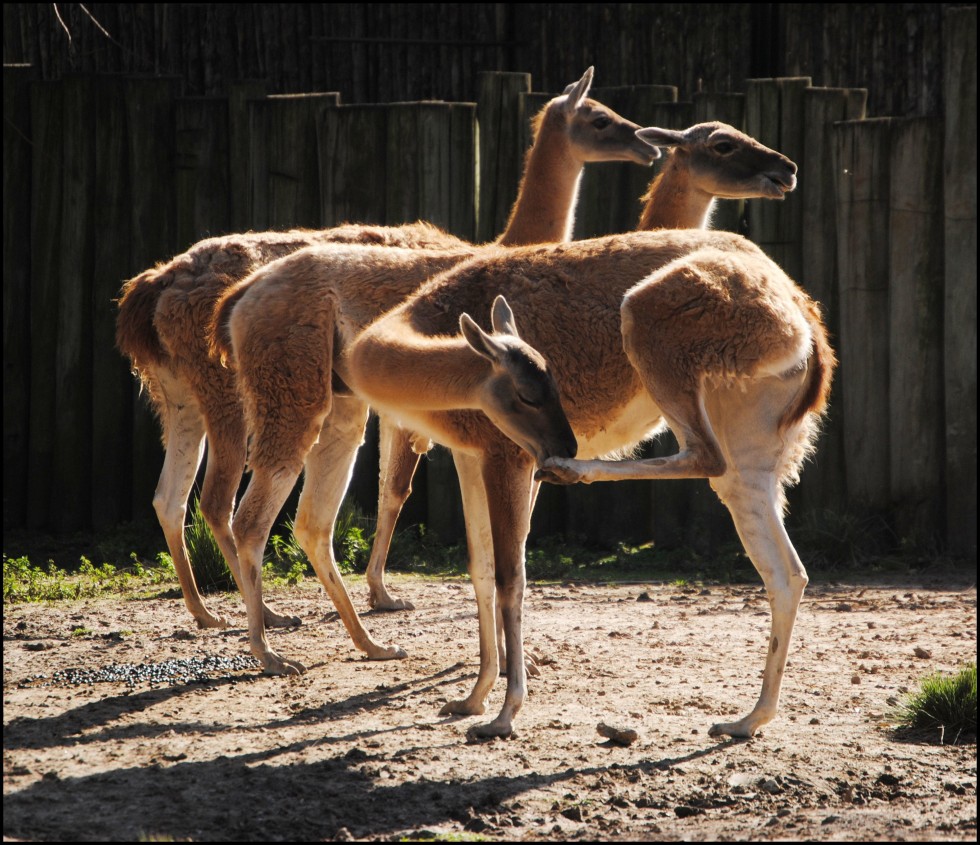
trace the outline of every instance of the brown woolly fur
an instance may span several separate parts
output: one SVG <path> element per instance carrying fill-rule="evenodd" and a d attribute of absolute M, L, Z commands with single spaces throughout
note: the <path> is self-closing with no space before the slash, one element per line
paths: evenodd
<path fill-rule="evenodd" d="M 167 353 L 162 347 L 153 324 L 156 305 L 161 291 L 173 281 L 164 264 L 144 272 L 125 283 L 117 300 L 119 311 L 116 328 L 116 344 L 118 349 L 129 358 L 134 371 L 138 372 L 151 365 L 158 365 L 165 362 Z"/>
<path fill-rule="evenodd" d="M 199 595 L 183 541 L 183 524 L 187 500 L 199 464 L 205 434 L 210 442 L 210 457 L 201 495 L 201 509 L 239 585 L 239 569 L 230 528 L 231 515 L 245 460 L 246 440 L 245 423 L 233 375 L 214 354 L 209 334 L 215 303 L 224 292 L 259 267 L 307 246 L 329 243 L 458 248 L 463 242 L 425 222 L 396 227 L 345 225 L 329 230 L 298 230 L 231 235 L 203 240 L 186 252 L 133 278 L 122 287 L 117 318 L 117 346 L 128 356 L 161 423 L 166 458 L 154 502 L 180 580 L 185 602 L 200 627 L 224 627 L 225 620 L 210 613 Z M 267 624 L 291 624 L 299 620 L 280 616 L 265 608 Z"/>
<path fill-rule="evenodd" d="M 250 468 L 273 466 L 281 454 L 296 452 L 294 467 L 298 473 L 305 453 L 317 438 L 321 422 L 332 406 L 332 375 L 339 366 L 334 341 L 347 342 L 378 315 L 398 305 L 426 280 L 472 255 L 475 250 L 407 250 L 390 247 L 333 246 L 307 249 L 265 266 L 240 286 L 230 290 L 214 309 L 221 325 L 225 325 L 237 368 L 237 384 L 252 441 L 249 457 Z M 281 449 L 270 457 L 267 452 L 269 444 L 277 443 Z M 287 440 L 294 445 L 283 449 Z"/>

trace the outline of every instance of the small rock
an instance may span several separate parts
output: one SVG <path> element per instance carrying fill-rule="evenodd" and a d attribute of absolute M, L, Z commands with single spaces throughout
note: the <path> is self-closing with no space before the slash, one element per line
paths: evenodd
<path fill-rule="evenodd" d="M 617 726 L 613 726 L 600 722 L 597 726 L 597 732 L 601 735 L 620 745 L 628 746 L 635 742 L 638 738 L 638 733 L 634 730 Z"/>
<path fill-rule="evenodd" d="M 579 822 L 583 822 L 585 819 L 585 815 L 581 806 L 579 805 L 575 805 L 561 810 L 560 815 L 572 821 Z"/>
<path fill-rule="evenodd" d="M 345 826 L 336 831 L 333 837 L 333 841 L 353 841 L 354 838 L 350 831 Z"/>
<path fill-rule="evenodd" d="M 932 657 L 932 653 L 930 650 L 917 646 L 914 649 L 915 656 L 924 659 L 928 659 Z"/>
<path fill-rule="evenodd" d="M 674 808 L 675 815 L 679 818 L 685 818 L 701 814 L 704 812 L 702 809 L 685 805 L 680 805 Z"/>
<path fill-rule="evenodd" d="M 636 602 L 652 602 L 653 600 L 651 596 L 650 596 L 648 592 L 644 591 L 637 597 Z"/>

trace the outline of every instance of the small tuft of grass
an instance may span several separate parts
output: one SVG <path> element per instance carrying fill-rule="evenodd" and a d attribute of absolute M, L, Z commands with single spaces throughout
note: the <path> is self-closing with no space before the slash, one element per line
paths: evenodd
<path fill-rule="evenodd" d="M 217 542 L 201 511 L 199 497 L 195 497 L 191 506 L 190 519 L 184 533 L 187 555 L 199 590 L 206 594 L 237 589 L 234 579 Z"/>
<path fill-rule="evenodd" d="M 919 689 L 908 694 L 895 714 L 900 733 L 915 739 L 923 739 L 944 744 L 975 743 L 977 718 L 977 678 L 976 663 L 971 663 L 953 676 L 937 673 L 922 680 Z"/>

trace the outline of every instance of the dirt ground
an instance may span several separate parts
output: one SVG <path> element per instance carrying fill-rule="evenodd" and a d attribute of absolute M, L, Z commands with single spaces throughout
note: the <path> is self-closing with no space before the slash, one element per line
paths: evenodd
<path fill-rule="evenodd" d="M 211 601 L 240 627 L 197 632 L 179 599 L 101 600 L 6 607 L 4 617 L 4 839 L 38 841 L 273 841 L 441 839 L 556 841 L 716 840 L 976 841 L 976 745 L 912 743 L 895 738 L 887 718 L 897 698 L 932 670 L 953 671 L 976 658 L 976 586 L 910 582 L 862 586 L 810 585 L 800 611 L 778 718 L 750 741 L 709 738 L 709 725 L 747 713 L 758 696 L 769 625 L 768 604 L 760 584 L 696 587 L 654 583 L 530 585 L 526 605 L 526 642 L 543 662 L 511 739 L 468 745 L 465 730 L 477 719 L 440 717 L 441 704 L 469 692 L 478 664 L 475 606 L 469 582 L 394 577 L 394 589 L 417 605 L 413 613 L 363 615 L 376 638 L 405 646 L 408 659 L 384 663 L 367 662 L 352 646 L 316 582 L 272 593 L 269 602 L 304 619 L 301 628 L 271 632 L 273 648 L 304 661 L 310 670 L 299 678 L 265 677 L 254 667 L 224 669 L 246 654 L 243 608 L 232 594 Z M 633 745 L 617 745 L 596 733 L 600 721 L 638 732 Z M 102 670 L 114 664 L 130 665 L 128 680 L 103 680 L 68 670 Z M 351 589 L 357 606 L 367 607 L 365 584 L 354 579 Z M 491 694 L 488 717 L 500 709 L 504 679 Z M 199 677 L 174 665 L 204 665 L 216 666 Z M 134 676 L 133 664 L 158 671 Z"/>

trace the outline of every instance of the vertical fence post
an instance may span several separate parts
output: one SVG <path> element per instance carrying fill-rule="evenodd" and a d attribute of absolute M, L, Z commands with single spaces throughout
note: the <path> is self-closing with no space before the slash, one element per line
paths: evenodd
<path fill-rule="evenodd" d="M 329 227 L 349 222 L 384 224 L 387 216 L 385 202 L 387 178 L 387 135 L 388 107 L 383 105 L 342 105 L 321 111 L 317 118 L 317 131 L 321 204 L 320 215 L 321 225 Z"/>
<path fill-rule="evenodd" d="M 98 210 L 94 251 L 91 311 L 92 335 L 92 461 L 93 469 L 89 491 L 92 527 L 97 530 L 107 529 L 132 517 L 132 406 L 136 383 L 129 371 L 128 362 L 115 346 L 116 302 L 122 283 L 139 269 L 133 266 L 130 253 L 131 229 L 131 196 L 134 189 L 128 178 L 128 155 L 124 76 L 100 78 L 96 94 L 94 207 Z"/>
<path fill-rule="evenodd" d="M 319 172 L 320 166 L 316 129 L 319 114 L 324 110 L 339 105 L 339 95 L 335 93 L 272 96 L 250 102 L 250 117 L 253 183 L 253 226 L 264 229 L 315 228 L 320 226 L 321 205 Z"/>
<path fill-rule="evenodd" d="M 934 547 L 941 537 L 945 521 L 943 476 L 945 425 L 943 406 L 943 263 L 942 126 L 930 117 L 896 121 L 892 140 L 889 197 L 890 278 L 889 285 L 890 340 L 889 377 L 891 464 L 891 504 L 899 534 L 923 548 Z"/>
<path fill-rule="evenodd" d="M 945 219 L 945 391 L 946 415 L 947 538 L 950 552 L 976 562 L 977 554 L 977 142 L 976 112 L 977 92 L 977 43 L 976 6 L 946 10 L 944 24 L 944 90 L 945 94 L 944 189 Z"/>
<path fill-rule="evenodd" d="M 836 212 L 836 172 L 834 168 L 834 124 L 839 121 L 864 119 L 868 92 L 864 89 L 851 89 L 811 87 L 804 92 L 804 130 L 806 137 L 806 154 L 799 163 L 798 180 L 805 189 L 803 200 L 801 249 L 803 272 L 796 280 L 820 303 L 833 348 L 837 349 L 840 335 L 840 308 L 838 300 L 838 266 Z M 840 380 L 839 375 L 832 391 L 830 405 L 814 457 L 804 471 L 802 483 L 789 493 L 791 511 L 797 517 L 823 509 L 841 509 L 846 499 L 842 410 L 840 398 Z"/>
<path fill-rule="evenodd" d="M 805 156 L 804 113 L 804 93 L 811 83 L 809 77 L 746 80 L 746 132 L 761 142 L 777 150 L 799 164 Z M 781 203 L 760 199 L 747 201 L 748 236 L 758 244 L 794 279 L 800 279 L 802 268 L 800 238 L 802 226 L 802 210 L 805 199 L 805 185 L 801 185 Z"/>
<path fill-rule="evenodd" d="M 174 148 L 175 102 L 179 80 L 166 77 L 131 77 L 126 87 L 128 154 L 128 179 L 131 190 L 130 261 L 134 270 L 131 275 L 171 257 L 176 251 L 176 192 L 174 188 Z M 133 428 L 133 516 L 138 519 L 154 519 L 152 500 L 162 463 L 159 422 L 154 418 L 144 398 L 136 395 Z"/>
<path fill-rule="evenodd" d="M 515 198 L 523 167 L 525 149 L 522 145 L 522 119 L 520 94 L 531 91 L 531 74 L 493 72 L 480 74 L 477 114 L 479 129 L 479 213 L 476 236 L 479 242 L 491 241 L 502 232 Z"/>
<path fill-rule="evenodd" d="M 890 450 L 888 378 L 889 354 L 889 264 L 887 251 L 889 206 L 891 119 L 880 118 L 836 123 L 834 137 L 834 171 L 837 176 L 837 238 L 840 295 L 839 396 L 843 417 L 846 478 L 849 503 L 884 510 L 890 497 Z"/>
<path fill-rule="evenodd" d="M 176 169 L 175 182 L 177 197 L 177 243 L 179 249 L 186 249 L 203 238 L 231 232 L 230 181 L 229 115 L 227 99 L 219 98 L 180 98 L 176 103 L 175 118 Z"/>
<path fill-rule="evenodd" d="M 267 92 L 267 85 L 265 81 L 254 80 L 235 83 L 230 86 L 228 100 L 229 173 L 230 231 L 243 232 L 252 227 L 252 169 L 250 164 L 249 103 L 253 100 L 263 99 Z"/>
<path fill-rule="evenodd" d="M 63 170 L 62 150 L 65 132 L 63 110 L 64 90 L 60 83 L 38 82 L 32 87 L 31 108 L 33 150 L 32 163 L 30 322 L 30 403 L 28 441 L 27 525 L 31 528 L 47 527 L 54 469 L 55 411 L 55 386 L 52 376 L 56 366 L 58 300 L 60 269 L 60 256 L 56 248 L 61 238 L 63 192 L 62 188 Z"/>
<path fill-rule="evenodd" d="M 31 277 L 31 199 L 32 148 L 31 87 L 34 71 L 30 65 L 5 65 L 3 69 L 3 321 L 3 382 L 4 398 L 3 421 L 3 495 L 4 529 L 23 527 L 27 522 L 29 468 L 28 463 L 31 335 L 30 327 Z"/>

